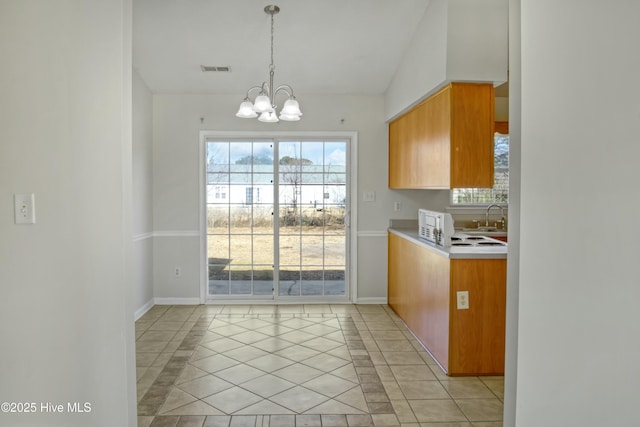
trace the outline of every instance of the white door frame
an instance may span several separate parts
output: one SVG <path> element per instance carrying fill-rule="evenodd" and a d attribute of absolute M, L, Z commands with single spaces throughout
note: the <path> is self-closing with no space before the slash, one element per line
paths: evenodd
<path fill-rule="evenodd" d="M 274 132 L 210 131 L 204 130 L 199 132 L 199 163 L 198 167 L 199 183 L 199 224 L 200 246 L 200 304 L 213 303 L 207 298 L 208 276 L 206 212 L 206 139 L 211 138 L 219 139 L 226 138 L 245 138 L 250 139 L 254 138 L 297 139 L 307 140 L 317 138 L 344 138 L 349 140 L 348 148 L 349 168 L 349 209 L 345 219 L 348 237 L 348 275 L 347 279 L 349 294 L 338 298 L 326 297 L 315 297 L 311 300 L 305 297 L 287 297 L 283 300 L 276 295 L 267 300 L 245 299 L 231 300 L 216 300 L 213 304 L 222 301 L 226 304 L 264 304 L 285 303 L 298 304 L 307 302 L 318 303 L 347 303 L 357 301 L 357 204 L 358 200 L 357 169 L 357 132 Z"/>

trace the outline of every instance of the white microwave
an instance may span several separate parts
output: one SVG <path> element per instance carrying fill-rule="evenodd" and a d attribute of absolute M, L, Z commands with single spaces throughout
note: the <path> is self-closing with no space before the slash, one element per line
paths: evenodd
<path fill-rule="evenodd" d="M 451 246 L 451 238 L 454 233 L 454 225 L 452 216 L 448 213 L 436 212 L 423 209 L 419 209 L 418 216 L 418 236 L 423 239 L 436 245 L 444 247 Z"/>

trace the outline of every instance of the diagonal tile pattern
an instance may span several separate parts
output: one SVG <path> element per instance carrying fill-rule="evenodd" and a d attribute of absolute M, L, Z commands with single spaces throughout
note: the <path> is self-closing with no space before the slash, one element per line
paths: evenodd
<path fill-rule="evenodd" d="M 502 426 L 503 377 L 447 377 L 389 307 L 377 305 L 241 305 L 223 306 L 205 305 L 201 306 L 155 306 L 136 322 L 139 426 L 250 426 L 254 427 L 341 426 L 384 426 L 417 425 Z"/>

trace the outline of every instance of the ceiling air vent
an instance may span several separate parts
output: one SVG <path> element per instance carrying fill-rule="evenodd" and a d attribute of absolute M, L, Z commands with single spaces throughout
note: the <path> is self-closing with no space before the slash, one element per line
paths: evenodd
<path fill-rule="evenodd" d="M 201 68 L 203 72 L 229 72 L 231 67 L 227 66 L 209 66 L 201 65 Z"/>

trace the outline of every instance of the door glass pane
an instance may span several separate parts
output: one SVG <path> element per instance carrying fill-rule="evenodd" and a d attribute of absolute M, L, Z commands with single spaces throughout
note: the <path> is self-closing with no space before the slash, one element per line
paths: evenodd
<path fill-rule="evenodd" d="M 304 142 L 301 146 L 301 171 L 307 173 L 322 172 L 323 158 L 323 142 Z"/>
<path fill-rule="evenodd" d="M 206 155 L 207 161 L 207 172 L 214 176 L 220 173 L 224 174 L 229 172 L 229 142 L 207 142 L 207 151 Z"/>
<path fill-rule="evenodd" d="M 324 186 L 324 203 L 328 205 L 336 205 L 344 207 L 346 200 L 346 186 L 343 184 L 328 184 Z"/>
<path fill-rule="evenodd" d="M 301 279 L 300 281 L 301 274 L 299 265 L 292 266 L 280 265 L 279 268 L 279 296 L 301 296 Z"/>
<path fill-rule="evenodd" d="M 209 234 L 228 234 L 229 230 L 229 209 L 228 205 L 222 205 L 210 204 L 207 208 L 207 230 Z"/>
<path fill-rule="evenodd" d="M 340 268 L 332 269 L 335 267 L 327 266 L 324 272 L 325 291 L 325 295 L 345 295 L 345 268 Z"/>
<path fill-rule="evenodd" d="M 288 163 L 287 159 L 295 159 L 301 157 L 301 143 L 297 141 L 284 141 L 279 143 L 279 163 L 280 165 Z"/>
<path fill-rule="evenodd" d="M 213 263 L 222 265 L 226 266 L 230 264 L 229 245 L 229 234 L 209 234 L 208 241 L 209 263 Z"/>
<path fill-rule="evenodd" d="M 207 217 L 209 272 L 209 295 L 244 296 L 260 295 L 262 297 L 273 295 L 274 242 L 273 215 L 273 173 L 274 167 L 273 142 L 231 141 L 229 142 L 211 142 L 207 144 L 208 181 L 207 190 Z"/>
<path fill-rule="evenodd" d="M 324 295 L 323 265 L 314 266 L 308 265 L 301 273 L 301 278 L 302 282 L 301 287 L 301 294 L 308 296 L 320 296 Z"/>
<path fill-rule="evenodd" d="M 324 237 L 324 264 L 334 266 L 343 266 L 346 254 L 346 236 L 344 235 L 327 233 Z"/>
<path fill-rule="evenodd" d="M 292 265 L 300 267 L 300 235 L 286 235 L 280 234 L 279 251 L 279 261 L 281 265 L 285 265 L 290 266 Z"/>
<path fill-rule="evenodd" d="M 273 236 L 273 204 L 256 204 L 253 205 L 253 216 L 252 220 L 253 230 L 253 234 L 264 234 Z M 254 191 L 254 198 L 260 197 L 258 193 L 257 197 Z M 268 249 L 273 252 L 273 245 Z"/>
<path fill-rule="evenodd" d="M 253 295 L 272 295 L 274 283 L 273 282 L 273 269 L 272 265 L 260 265 L 254 264 L 253 277 Z"/>
<path fill-rule="evenodd" d="M 256 185 L 265 185 L 263 184 L 269 185 L 273 184 L 273 174 L 265 173 L 255 173 L 254 171 L 253 178 L 253 184 Z M 269 196 L 269 198 L 271 201 L 273 197 L 272 192 Z M 263 194 L 264 197 L 268 194 Z"/>
<path fill-rule="evenodd" d="M 230 290 L 229 285 L 229 271 L 226 266 L 214 265 L 209 264 L 209 295 L 228 295 Z"/>
<path fill-rule="evenodd" d="M 335 142 L 301 141 L 299 158 L 284 157 L 281 152 L 279 165 L 280 191 L 280 261 L 287 264 L 286 275 L 280 265 L 280 277 L 289 279 L 286 292 L 281 290 L 280 295 L 318 296 L 327 295 L 344 295 L 346 290 L 345 276 L 346 264 L 346 237 L 345 218 L 347 206 L 346 191 L 346 142 Z M 295 253 L 296 259 L 299 255 L 299 274 L 292 272 L 295 264 L 289 244 L 283 244 L 292 240 L 294 235 L 299 235 L 300 250 Z M 287 143 L 287 149 L 294 151 L 293 143 Z M 292 280 L 300 280 L 299 285 Z M 326 271 L 330 264 L 331 271 Z"/>
<path fill-rule="evenodd" d="M 229 152 L 229 163 L 232 169 L 238 171 L 242 170 L 245 171 L 250 171 L 251 164 L 252 150 L 252 142 L 231 142 Z"/>
<path fill-rule="evenodd" d="M 299 206 L 295 206 L 288 204 L 282 205 L 281 203 L 280 208 L 280 216 L 279 221 L 280 227 L 280 234 L 286 234 L 299 233 L 299 228 L 301 224 L 301 216 L 302 212 Z"/>
<path fill-rule="evenodd" d="M 230 256 L 231 264 L 234 265 L 242 264 L 244 265 L 252 263 L 252 240 L 250 235 L 244 235 L 232 234 L 230 237 Z"/>
<path fill-rule="evenodd" d="M 324 240 L 322 234 L 318 235 L 305 235 L 301 240 L 301 265 L 306 266 L 312 266 L 323 265 L 324 253 Z"/>
<path fill-rule="evenodd" d="M 334 173 L 338 171 L 342 171 L 344 173 L 346 170 L 346 144 L 343 142 L 325 142 L 324 152 L 325 156 L 324 163 L 324 169 L 327 174 Z"/>
<path fill-rule="evenodd" d="M 234 264 L 231 266 L 230 277 L 230 291 L 231 295 L 252 295 L 252 270 L 251 265 Z"/>
<path fill-rule="evenodd" d="M 229 206 L 230 210 L 230 228 L 232 234 L 250 234 L 252 222 L 252 214 L 251 209 L 247 208 L 247 206 L 243 204 L 234 204 Z M 236 192 L 239 189 L 235 188 Z"/>
<path fill-rule="evenodd" d="M 267 265 L 272 268 L 274 261 L 273 247 L 274 243 L 274 238 L 273 234 L 259 234 L 261 235 L 253 234 L 253 264 Z"/>
<path fill-rule="evenodd" d="M 263 143 L 254 143 L 253 147 L 252 162 L 253 168 L 253 172 L 256 173 L 273 174 L 274 169 L 273 148 L 273 142 L 265 142 Z"/>

